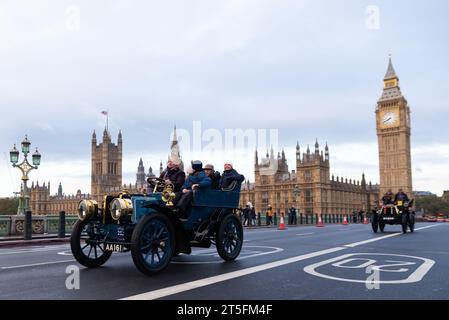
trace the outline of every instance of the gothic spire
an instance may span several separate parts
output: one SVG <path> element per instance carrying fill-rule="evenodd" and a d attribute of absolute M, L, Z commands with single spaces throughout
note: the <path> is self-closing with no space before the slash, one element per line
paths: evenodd
<path fill-rule="evenodd" d="M 386 74 L 384 78 L 384 80 L 398 79 L 398 77 L 393 66 L 391 55 L 390 55 L 388 68 Z"/>

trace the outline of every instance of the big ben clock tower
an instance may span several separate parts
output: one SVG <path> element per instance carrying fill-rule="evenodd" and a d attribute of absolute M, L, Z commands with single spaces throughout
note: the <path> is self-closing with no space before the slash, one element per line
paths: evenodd
<path fill-rule="evenodd" d="M 413 189 L 412 184 L 411 155 L 411 149 L 410 138 L 411 134 L 410 111 L 407 101 L 401 92 L 399 84 L 399 79 L 394 69 L 390 58 L 388 69 L 384 79 L 384 87 L 382 95 L 377 104 L 376 113 L 377 131 L 379 151 L 380 183 L 380 191 L 382 196 L 390 189 L 395 193 L 402 188 L 411 198 Z"/>

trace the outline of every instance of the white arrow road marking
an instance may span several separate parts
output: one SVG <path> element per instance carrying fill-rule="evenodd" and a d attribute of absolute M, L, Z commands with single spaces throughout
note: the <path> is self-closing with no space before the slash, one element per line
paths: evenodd
<path fill-rule="evenodd" d="M 353 244 L 349 244 L 341 247 L 337 247 L 290 258 L 257 266 L 228 273 L 211 277 L 176 285 L 136 295 L 123 298 L 120 300 L 153 300 L 191 290 L 211 285 L 217 283 L 237 278 L 259 272 L 298 262 L 304 260 L 348 249 L 354 244 L 361 245 L 361 241 Z M 380 241 L 393 236 L 393 235 L 388 235 L 390 236 L 381 237 L 369 240 L 370 244 L 371 242 Z M 435 226 L 430 226 L 417 229 L 421 230 L 433 227 Z M 394 236 L 398 236 L 402 234 L 393 234 Z"/>

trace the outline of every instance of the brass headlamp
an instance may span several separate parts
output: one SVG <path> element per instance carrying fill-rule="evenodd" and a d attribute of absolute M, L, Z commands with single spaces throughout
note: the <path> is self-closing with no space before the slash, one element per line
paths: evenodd
<path fill-rule="evenodd" d="M 133 207 L 131 199 L 116 198 L 111 202 L 110 207 L 111 216 L 114 220 L 119 221 L 120 219 L 132 214 L 133 210 Z"/>
<path fill-rule="evenodd" d="M 78 206 L 78 215 L 79 219 L 83 221 L 97 214 L 98 214 L 98 203 L 94 200 L 81 200 Z"/>

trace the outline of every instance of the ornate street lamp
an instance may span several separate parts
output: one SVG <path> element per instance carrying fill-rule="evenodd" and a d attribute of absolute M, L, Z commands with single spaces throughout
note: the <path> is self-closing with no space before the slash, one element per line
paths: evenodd
<path fill-rule="evenodd" d="M 293 190 L 293 194 L 295 198 L 297 212 L 299 213 L 300 211 L 299 207 L 299 203 L 298 198 L 300 194 L 300 189 L 299 185 L 295 185 Z"/>
<path fill-rule="evenodd" d="M 17 164 L 19 161 L 19 152 L 16 148 L 16 144 L 10 152 L 10 159 L 12 166 L 21 170 L 22 174 L 22 184 L 19 202 L 18 214 L 25 214 L 25 212 L 30 210 L 29 203 L 29 190 L 27 186 L 27 181 L 29 180 L 28 173 L 34 169 L 38 169 L 41 159 L 41 155 L 36 147 L 36 152 L 32 155 L 32 164 L 29 163 L 27 157 L 30 152 L 30 147 L 31 143 L 26 135 L 25 138 L 21 143 L 22 151 L 24 155 L 24 159 L 21 164 Z"/>

